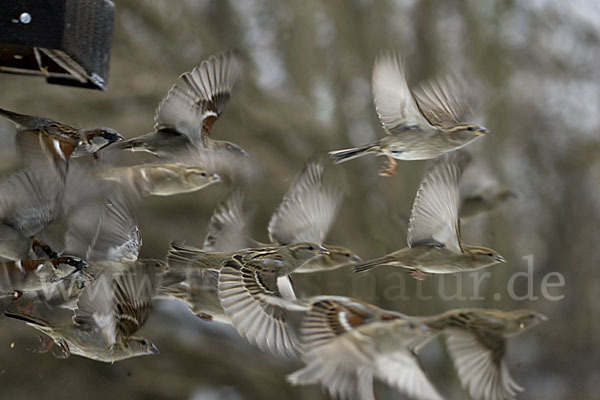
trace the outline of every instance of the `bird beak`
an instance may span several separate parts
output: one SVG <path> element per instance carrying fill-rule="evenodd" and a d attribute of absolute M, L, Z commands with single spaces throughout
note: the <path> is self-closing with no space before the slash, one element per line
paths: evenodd
<path fill-rule="evenodd" d="M 214 173 L 210 176 L 210 181 L 213 182 L 218 183 L 216 182 L 221 182 L 221 178 L 218 174 Z"/>
<path fill-rule="evenodd" d="M 547 318 L 544 314 L 538 313 L 538 317 L 541 322 L 548 321 L 548 316 Z"/>
<path fill-rule="evenodd" d="M 157 346 L 153 344 L 152 344 L 149 350 L 152 355 L 159 355 L 160 353 L 160 352 Z"/>
<path fill-rule="evenodd" d="M 506 261 L 501 255 L 497 255 L 496 260 L 501 263 L 505 263 Z"/>
<path fill-rule="evenodd" d="M 351 258 L 352 262 L 359 263 L 363 261 L 358 255 L 353 255 Z"/>
<path fill-rule="evenodd" d="M 489 130 L 487 128 L 481 127 L 480 127 L 476 133 L 476 134 L 481 135 L 483 135 L 489 133 Z"/>
<path fill-rule="evenodd" d="M 328 249 L 322 246 L 319 246 L 316 252 L 317 254 L 324 255 L 329 255 L 330 253 Z"/>

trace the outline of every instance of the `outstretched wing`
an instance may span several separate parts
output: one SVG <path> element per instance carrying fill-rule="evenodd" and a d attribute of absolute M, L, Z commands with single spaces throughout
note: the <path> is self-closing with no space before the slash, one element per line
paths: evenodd
<path fill-rule="evenodd" d="M 190 72 L 186 72 L 180 76 L 179 82 L 172 87 L 166 97 L 158 106 L 155 117 L 155 130 L 176 131 L 189 137 L 200 144 L 203 134 L 209 134 L 214 123 L 222 113 L 241 72 L 241 65 L 237 58 L 231 54 L 219 54 L 204 61 Z"/>
<path fill-rule="evenodd" d="M 309 160 L 296 178 L 269 222 L 268 231 L 271 242 L 282 244 L 287 244 L 301 242 L 322 243 L 329 231 L 337 215 L 342 199 L 342 192 L 333 187 L 324 185 L 322 181 L 324 167 L 321 161 Z"/>
<path fill-rule="evenodd" d="M 413 206 L 409 223 L 408 236 L 408 245 L 412 247 L 418 245 L 441 245 L 456 253 L 461 253 L 462 249 L 459 228 L 459 203 L 460 199 L 458 186 L 461 173 L 456 152 L 442 156 L 430 167 L 418 190 Z"/>
<path fill-rule="evenodd" d="M 204 243 L 203 250 L 214 252 L 223 252 L 234 251 L 246 248 L 250 245 L 247 235 L 247 222 L 242 208 L 243 200 L 243 195 L 240 190 L 235 189 L 228 195 L 227 199 L 218 206 L 213 213 L 209 223 L 208 230 Z"/>
<path fill-rule="evenodd" d="M 388 133 L 394 133 L 404 128 L 412 126 L 429 126 L 428 121 L 424 118 L 415 101 L 407 83 L 402 63 L 394 53 L 383 53 L 377 57 L 373 70 L 372 81 L 372 88 L 375 107 L 381 123 Z"/>

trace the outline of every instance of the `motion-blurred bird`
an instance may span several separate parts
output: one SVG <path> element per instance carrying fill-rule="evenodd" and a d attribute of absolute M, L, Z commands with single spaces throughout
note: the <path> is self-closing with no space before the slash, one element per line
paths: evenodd
<path fill-rule="evenodd" d="M 156 285 L 155 274 L 157 263 L 152 261 L 129 263 L 118 270 L 108 271 L 97 276 L 91 284 L 85 288 L 78 301 L 76 310 L 71 323 L 65 324 L 57 324 L 26 313 L 7 311 L 6 316 L 24 321 L 37 330 L 51 337 L 53 341 L 64 353 L 65 358 L 72 354 L 99 361 L 111 363 L 138 356 L 158 354 L 158 348 L 146 338 L 133 336 L 146 321 L 149 314 Z"/>
<path fill-rule="evenodd" d="M 44 118 L 21 114 L 6 110 L 0 108 L 0 114 L 15 123 L 17 130 L 16 138 L 19 149 L 28 162 L 40 163 L 40 149 L 54 164 L 63 165 L 71 158 L 89 154 L 94 154 L 108 145 L 124 139 L 120 134 L 109 128 L 84 129 L 76 128 L 59 122 Z"/>
<path fill-rule="evenodd" d="M 342 198 L 341 190 L 323 183 L 324 166 L 321 159 L 312 159 L 307 162 L 290 187 L 277 209 L 273 214 L 268 226 L 269 239 L 272 243 L 282 245 L 306 241 L 314 243 L 323 243 L 333 224 L 338 213 Z M 294 273 L 314 272 L 333 269 L 354 264 L 363 260 L 350 249 L 340 246 L 324 245 L 329 253 L 312 258 L 296 269 Z"/>
<path fill-rule="evenodd" d="M 85 261 L 77 257 L 69 256 L 62 256 L 60 257 L 45 259 L 28 259 L 13 261 L 0 262 L 0 296 L 5 295 L 12 295 L 15 299 L 20 297 L 25 293 L 42 290 L 46 292 L 52 291 L 54 284 L 59 282 L 65 278 L 78 272 L 82 272 L 87 265 Z"/>
<path fill-rule="evenodd" d="M 230 142 L 214 140 L 209 136 L 214 123 L 222 114 L 242 70 L 241 65 L 237 58 L 231 54 L 220 54 L 209 58 L 191 71 L 181 75 L 178 82 L 173 86 L 157 108 L 155 118 L 155 131 L 151 133 L 119 143 L 115 148 L 149 152 L 160 157 L 168 157 L 195 147 L 199 147 L 217 151 L 222 151 L 245 156 L 246 152 L 237 145 Z"/>
<path fill-rule="evenodd" d="M 442 400 L 440 396 L 421 368 L 413 350 L 423 341 L 427 339 L 430 335 L 427 327 L 400 313 L 384 310 L 362 301 L 340 296 L 319 296 L 297 301 L 292 301 L 269 297 L 265 297 L 266 302 L 282 312 L 302 312 L 302 317 L 297 331 L 303 360 L 306 366 L 288 376 L 288 381 L 295 385 L 303 385 L 320 383 L 334 398 L 364 400 L 374 400 L 373 389 L 373 379 L 377 378 L 394 387 L 415 399 Z"/>
<path fill-rule="evenodd" d="M 162 196 L 167 196 L 193 192 L 204 188 L 214 183 L 222 181 L 219 175 L 204 168 L 171 163 L 157 163 L 153 164 L 144 164 L 127 167 L 112 168 L 102 172 L 100 175 L 102 178 L 118 182 L 122 185 L 131 188 L 135 188 L 139 194 L 145 196 L 149 195 Z"/>
<path fill-rule="evenodd" d="M 468 164 L 464 170 L 459 185 L 460 199 L 460 218 L 463 220 L 490 212 L 497 208 L 508 200 L 517 196 L 514 192 L 507 187 L 501 184 L 491 171 L 488 166 L 479 161 L 471 161 L 469 156 L 467 160 Z"/>
<path fill-rule="evenodd" d="M 470 123 L 465 123 L 471 108 L 464 83 L 455 78 L 449 77 L 425 83 L 413 91 L 409 89 L 402 64 L 395 55 L 386 53 L 379 56 L 376 60 L 373 71 L 372 84 L 374 102 L 381 124 L 388 135 L 372 143 L 356 148 L 329 152 L 335 163 L 339 163 L 369 154 L 386 155 L 389 164 L 379 172 L 380 176 L 393 176 L 397 169 L 397 160 L 420 160 L 436 158 L 442 154 L 465 146 L 475 139 L 488 132 L 486 128 Z"/>
<path fill-rule="evenodd" d="M 416 320 L 428 326 L 432 332 L 443 332 L 446 336 L 448 350 L 457 370 L 459 378 L 462 384 L 474 400 L 498 400 L 515 399 L 517 392 L 523 390 L 511 377 L 504 357 L 506 352 L 506 342 L 507 338 L 521 333 L 547 319 L 543 314 L 530 310 L 503 311 L 487 309 L 455 309 L 436 316 L 426 317 L 417 317 Z"/>
<path fill-rule="evenodd" d="M 460 200 L 458 187 L 461 173 L 460 161 L 461 153 L 452 153 L 437 160 L 429 169 L 418 190 L 412 209 L 408 232 L 408 247 L 369 261 L 357 264 L 354 268 L 354 272 L 364 272 L 381 265 L 387 265 L 411 269 L 413 277 L 422 280 L 426 277 L 425 273 L 444 274 L 475 270 L 506 261 L 496 251 L 482 247 L 470 246 L 463 243 L 460 236 L 459 205 Z"/>

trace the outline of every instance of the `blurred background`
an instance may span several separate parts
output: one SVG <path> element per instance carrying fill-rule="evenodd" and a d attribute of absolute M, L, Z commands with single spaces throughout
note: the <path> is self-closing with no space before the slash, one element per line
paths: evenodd
<path fill-rule="evenodd" d="M 0 106 L 14 111 L 47 117 L 81 127 L 109 126 L 130 138 L 152 130 L 154 109 L 181 72 L 188 71 L 211 54 L 234 49 L 245 62 L 244 74 L 225 112 L 213 130 L 215 137 L 239 143 L 262 168 L 261 178 L 244 193 L 255 239 L 266 241 L 266 224 L 295 174 L 312 154 L 362 144 L 384 135 L 372 103 L 370 80 L 374 59 L 381 50 L 398 50 L 405 61 L 409 84 L 446 72 L 463 71 L 484 90 L 477 119 L 493 132 L 468 147 L 475 161 L 488 167 L 497 180 L 518 194 L 491 214 L 472 218 L 461 226 L 466 243 L 496 248 L 509 262 L 491 268 L 479 291 L 480 300 L 473 300 L 473 282 L 480 274 L 439 277 L 431 276 L 422 284 L 385 267 L 368 276 L 353 276 L 348 268 L 316 275 L 293 277 L 300 295 L 325 293 L 357 297 L 380 306 L 414 315 L 439 313 L 456 307 L 531 308 L 548 315 L 549 321 L 509 341 L 507 361 L 514 378 L 526 389 L 519 399 L 596 399 L 600 372 L 600 284 L 598 239 L 600 232 L 600 3 L 593 0 L 477 1 L 312 0 L 283 2 L 276 0 L 117 0 L 108 92 L 102 92 L 49 85 L 42 79 L 0 74 Z M 75 357 L 63 360 L 27 351 L 37 345 L 37 333 L 23 324 L 0 317 L 0 385 L 2 398 L 90 399 L 119 398 L 144 399 L 327 399 L 318 386 L 291 387 L 284 377 L 302 365 L 263 353 L 243 341 L 232 327 L 203 321 L 192 315 L 182 303 L 160 301 L 141 333 L 159 346 L 160 356 L 137 358 L 109 365 Z M 376 176 L 382 159 L 367 157 L 328 169 L 329 179 L 346 184 L 346 200 L 326 243 L 348 246 L 366 260 L 405 246 L 406 220 L 426 162 L 401 162 L 395 178 Z M 147 199 L 136 212 L 144 241 L 142 256 L 164 258 L 171 238 L 201 246 L 212 210 L 228 191 L 224 185 L 214 185 L 200 192 L 172 197 Z M 432 344 L 423 355 L 424 366 L 442 394 L 451 399 L 467 399 L 441 342 Z M 0 166 L 6 178 L 17 166 L 12 124 L 0 120 Z M 548 300 L 541 290 L 545 275 L 560 272 L 566 284 L 547 291 L 561 300 Z M 528 271 L 526 255 L 533 258 L 530 276 L 513 279 L 515 294 L 533 294 L 526 300 L 511 299 L 509 288 L 513 274 Z M 382 384 L 376 386 L 377 399 L 404 398 Z"/>

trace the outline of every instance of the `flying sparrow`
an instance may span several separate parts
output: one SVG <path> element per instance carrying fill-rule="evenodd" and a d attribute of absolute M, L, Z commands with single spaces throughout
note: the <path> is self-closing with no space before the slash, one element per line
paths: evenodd
<path fill-rule="evenodd" d="M 102 273 L 96 277 L 91 285 L 87 286 L 79 298 L 76 310 L 71 322 L 67 324 L 57 324 L 26 313 L 7 311 L 6 316 L 24 321 L 37 330 L 51 337 L 53 341 L 64 353 L 65 358 L 72 354 L 99 361 L 112 363 L 137 356 L 158 354 L 158 348 L 145 338 L 133 336 L 146 321 L 149 314 L 156 284 L 155 275 L 156 262 L 147 261 L 124 264 L 116 271 Z"/>
<path fill-rule="evenodd" d="M 94 154 L 108 145 L 124 139 L 119 133 L 109 128 L 79 129 L 59 122 L 44 118 L 21 114 L 6 110 L 0 108 L 0 114 L 14 123 L 18 129 L 16 138 L 19 149 L 28 161 L 38 161 L 40 150 L 57 165 L 64 165 L 70 158 L 90 154 Z"/>
<path fill-rule="evenodd" d="M 463 243 L 460 236 L 459 205 L 460 200 L 458 187 L 461 173 L 460 162 L 461 154 L 456 152 L 441 157 L 430 167 L 418 190 L 412 209 L 408 231 L 408 247 L 369 261 L 357 264 L 354 268 L 354 272 L 364 272 L 381 265 L 388 265 L 410 269 L 414 278 L 422 280 L 426 277 L 425 273 L 444 274 L 475 270 L 506 261 L 496 251 L 482 247 L 470 246 Z"/>
<path fill-rule="evenodd" d="M 140 195 L 144 195 L 167 196 L 197 191 L 222 180 L 219 175 L 204 168 L 172 163 L 154 163 L 152 164 L 144 164 L 127 167 L 114 168 L 104 171 L 100 175 L 102 178 L 118 182 L 122 185 L 129 187 L 135 187 Z"/>
<path fill-rule="evenodd" d="M 312 159 L 307 162 L 290 187 L 277 209 L 273 214 L 268 226 L 269 239 L 272 243 L 282 245 L 306 241 L 314 243 L 322 243 L 329 232 L 338 213 L 342 198 L 341 190 L 323 183 L 324 166 L 321 159 Z M 328 254 L 312 258 L 296 269 L 294 273 L 302 273 L 333 269 L 363 261 L 351 250 L 341 246 L 333 246 L 326 244 Z"/>
<path fill-rule="evenodd" d="M 367 303 L 350 298 L 337 296 L 319 296 L 297 301 L 290 301 L 263 295 L 263 301 L 288 316 L 292 312 L 302 312 L 301 322 L 297 328 L 302 358 L 306 366 L 288 376 L 288 381 L 295 385 L 302 385 L 319 383 L 335 398 L 365 400 L 374 400 L 373 389 L 373 379 L 377 378 L 394 387 L 415 399 L 441 400 L 441 397 L 420 367 L 414 348 L 430 335 L 427 327 L 400 313 L 384 310 Z"/>
<path fill-rule="evenodd" d="M 428 326 L 432 332 L 443 332 L 446 336 L 447 348 L 458 372 L 459 379 L 474 400 L 497 400 L 514 399 L 518 391 L 524 390 L 511 378 L 505 359 L 506 345 L 507 338 L 521 333 L 547 319 L 543 314 L 530 310 L 503 311 L 486 309 L 456 309 L 432 317 L 417 317 L 416 320 Z"/>
<path fill-rule="evenodd" d="M 20 297 L 25 293 L 35 292 L 41 290 L 52 290 L 51 286 L 69 276 L 82 271 L 88 265 L 85 261 L 77 257 L 69 256 L 63 256 L 59 257 L 46 259 L 25 259 L 21 260 L 0 262 L 0 295 L 11 295 L 16 299 Z"/>
<path fill-rule="evenodd" d="M 489 212 L 497 208 L 511 198 L 516 198 L 517 196 L 512 190 L 501 184 L 490 170 L 488 166 L 481 162 L 475 162 L 471 163 L 469 157 L 467 167 L 465 168 L 461 178 L 459 186 L 460 198 L 460 218 L 463 220 Z"/>
<path fill-rule="evenodd" d="M 151 133 L 119 143 L 114 148 L 129 149 L 136 151 L 145 151 L 161 157 L 168 156 L 178 152 L 187 150 L 191 147 L 199 147 L 218 151 L 222 151 L 245 156 L 246 152 L 238 146 L 230 142 L 213 140 L 210 135 L 213 125 L 222 114 L 241 72 L 241 64 L 233 54 L 219 54 L 204 61 L 190 72 L 181 75 L 178 82 L 173 86 L 157 108 L 155 118 L 155 131 Z"/>
<path fill-rule="evenodd" d="M 336 164 L 369 154 L 386 155 L 389 164 L 379 172 L 380 176 L 393 176 L 397 169 L 397 160 L 420 160 L 436 158 L 442 154 L 465 146 L 475 139 L 488 132 L 486 128 L 470 123 L 464 123 L 470 112 L 469 102 L 465 93 L 465 85 L 455 78 L 449 77 L 425 83 L 413 91 L 409 89 L 402 64 L 395 55 L 386 53 L 379 56 L 375 62 L 372 79 L 373 99 L 381 124 L 388 135 L 372 143 L 356 148 L 329 152 Z"/>

